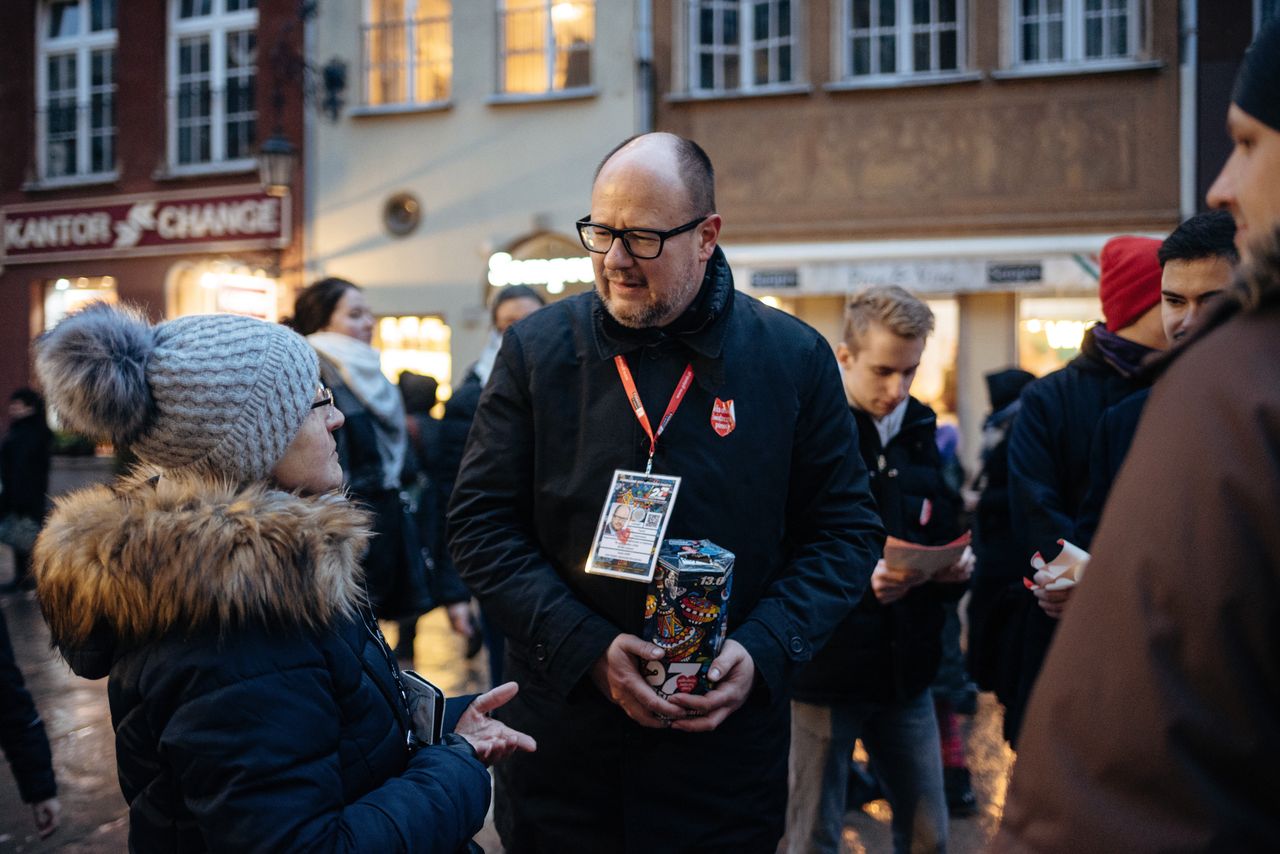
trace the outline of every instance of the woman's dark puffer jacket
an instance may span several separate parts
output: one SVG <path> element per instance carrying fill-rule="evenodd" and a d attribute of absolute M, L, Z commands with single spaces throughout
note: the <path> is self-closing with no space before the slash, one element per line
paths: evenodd
<path fill-rule="evenodd" d="M 116 487 L 94 487 L 60 501 L 35 549 L 38 592 L 56 644 L 78 674 L 92 679 L 110 674 L 109 691 L 121 788 L 130 806 L 130 848 L 134 851 L 458 851 L 480 829 L 488 806 L 490 776 L 465 746 L 407 749 L 408 720 L 391 657 L 366 612 L 357 562 L 368 537 L 367 518 L 337 494 L 305 498 L 257 486 L 239 489 L 190 477 L 148 477 L 148 472 Z"/>

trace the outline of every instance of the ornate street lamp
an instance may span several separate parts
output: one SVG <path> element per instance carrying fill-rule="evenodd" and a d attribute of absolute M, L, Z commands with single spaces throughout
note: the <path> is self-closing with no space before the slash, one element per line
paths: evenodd
<path fill-rule="evenodd" d="M 337 120 L 343 102 L 342 95 L 346 85 L 346 64 L 335 57 L 320 70 L 307 63 L 306 58 L 292 48 L 291 37 L 298 24 L 303 25 L 318 12 L 316 0 L 304 0 L 298 4 L 297 16 L 283 27 L 270 54 L 270 66 L 273 70 L 272 101 L 275 123 L 271 136 L 260 145 L 257 158 L 262 189 L 269 195 L 282 198 L 290 191 L 297 161 L 297 150 L 284 133 L 282 123 L 285 83 L 300 82 L 305 100 L 314 102 L 321 87 L 325 93 L 319 105 L 333 122 Z"/>
<path fill-rule="evenodd" d="M 296 149 L 278 129 L 259 147 L 258 159 L 260 179 L 264 192 L 273 197 L 282 197 L 288 194 L 291 187 L 297 158 Z"/>

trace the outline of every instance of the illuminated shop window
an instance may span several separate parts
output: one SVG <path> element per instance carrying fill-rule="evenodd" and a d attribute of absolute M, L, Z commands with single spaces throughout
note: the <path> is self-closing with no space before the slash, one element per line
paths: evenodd
<path fill-rule="evenodd" d="M 542 94 L 588 88 L 591 84 L 591 57 L 595 34 L 595 0 L 499 0 L 499 91 L 508 94 Z"/>
<path fill-rule="evenodd" d="M 911 392 L 913 396 L 932 407 L 943 421 L 955 422 L 957 382 L 956 371 L 959 335 L 959 304 L 954 298 L 925 300 L 935 317 L 934 331 L 929 337 Z"/>
<path fill-rule="evenodd" d="M 1025 297 L 1019 300 L 1018 350 L 1020 367 L 1040 376 L 1064 366 L 1079 353 L 1085 330 L 1101 317 L 1101 304 L 1095 296 L 1085 297 Z"/>
<path fill-rule="evenodd" d="M 62 277 L 45 283 L 44 292 L 44 328 L 46 332 L 68 315 L 96 301 L 116 304 L 118 300 L 116 288 L 116 280 L 110 276 L 97 277 Z"/>
<path fill-rule="evenodd" d="M 375 326 L 372 346 L 381 352 L 382 372 L 395 384 L 401 372 L 405 370 L 435 378 L 439 384 L 438 397 L 441 403 L 451 397 L 451 329 L 439 315 L 415 316 L 383 316 Z"/>
<path fill-rule="evenodd" d="M 229 262 L 216 262 L 196 264 L 181 262 L 171 270 L 166 291 L 166 317 L 172 318 L 196 314 L 221 313 L 237 314 L 274 322 L 278 320 L 278 283 L 263 270 Z"/>
<path fill-rule="evenodd" d="M 451 0 L 368 0 L 363 28 L 365 103 L 370 106 L 424 104 L 446 101 L 450 96 L 452 65 Z"/>

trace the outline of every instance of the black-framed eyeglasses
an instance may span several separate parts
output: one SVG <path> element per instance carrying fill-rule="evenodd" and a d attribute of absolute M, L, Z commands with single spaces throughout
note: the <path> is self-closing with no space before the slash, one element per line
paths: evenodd
<path fill-rule="evenodd" d="M 318 391 L 318 399 L 314 401 L 310 408 L 313 410 L 325 407 L 332 407 L 334 403 L 334 398 L 332 390 L 327 387 L 321 387 Z"/>
<path fill-rule="evenodd" d="M 627 252 L 634 258 L 646 260 L 656 258 L 661 254 L 666 240 L 692 230 L 706 220 L 710 215 L 702 215 L 684 224 L 665 231 L 637 228 L 617 229 L 601 224 L 590 222 L 588 216 L 578 220 L 576 224 L 582 244 L 590 253 L 605 254 L 610 250 L 615 239 L 621 239 Z"/>

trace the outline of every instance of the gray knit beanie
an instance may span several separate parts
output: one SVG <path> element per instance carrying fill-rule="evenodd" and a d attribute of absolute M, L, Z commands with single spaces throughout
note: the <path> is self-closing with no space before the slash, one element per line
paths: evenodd
<path fill-rule="evenodd" d="M 224 314 L 187 316 L 152 326 L 139 310 L 96 303 L 62 321 L 35 343 L 36 370 L 49 402 L 61 420 L 75 430 L 130 446 L 140 461 L 173 471 L 193 471 L 245 483 L 267 478 L 308 415 L 320 382 L 316 353 L 301 336 L 286 327 L 246 317 Z"/>

